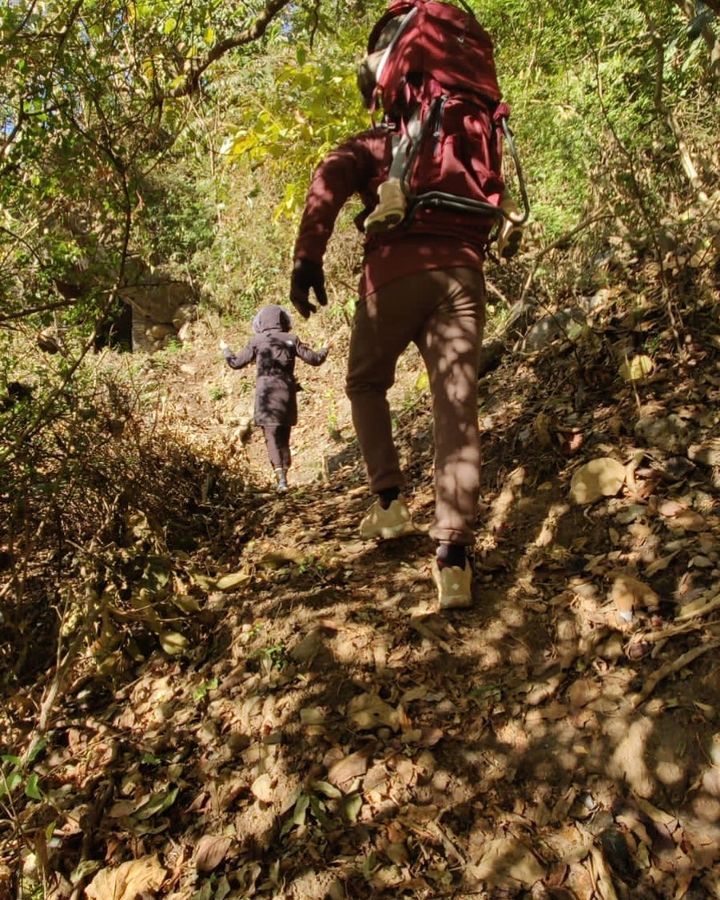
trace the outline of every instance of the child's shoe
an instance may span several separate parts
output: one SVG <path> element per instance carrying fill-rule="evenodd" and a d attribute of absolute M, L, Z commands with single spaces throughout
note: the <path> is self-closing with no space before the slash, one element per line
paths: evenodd
<path fill-rule="evenodd" d="M 361 538 L 367 540 L 375 538 L 379 538 L 387 540 L 417 532 L 412 520 L 407 506 L 402 496 L 392 501 L 387 509 L 383 508 L 379 500 L 374 503 L 363 519 L 359 528 Z"/>
<path fill-rule="evenodd" d="M 522 215 L 513 199 L 507 196 L 501 203 L 501 209 L 507 214 L 503 217 L 497 239 L 497 255 L 504 259 L 510 259 L 518 252 L 523 235 L 524 229 L 520 222 Z"/>
<path fill-rule="evenodd" d="M 279 492 L 283 492 L 288 490 L 288 487 L 286 474 L 286 470 L 281 468 L 276 468 L 275 471 L 277 478 L 277 483 L 276 490 Z"/>
<path fill-rule="evenodd" d="M 378 204 L 365 220 L 364 227 L 367 234 L 384 232 L 397 226 L 405 218 L 407 200 L 399 179 L 391 178 L 381 183 L 378 188 Z"/>
<path fill-rule="evenodd" d="M 464 567 L 454 566 L 440 566 L 435 558 L 432 564 L 432 575 L 438 591 L 439 609 L 467 608 L 472 605 L 471 583 L 472 579 L 472 568 L 470 562 L 466 559 Z"/>

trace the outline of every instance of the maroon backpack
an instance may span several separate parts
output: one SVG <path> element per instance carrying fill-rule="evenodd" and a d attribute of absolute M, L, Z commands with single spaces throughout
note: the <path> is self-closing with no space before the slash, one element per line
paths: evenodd
<path fill-rule="evenodd" d="M 472 14 L 440 0 L 391 0 L 387 11 L 374 27 L 368 41 L 369 54 L 388 43 L 377 67 L 374 108 L 382 110 L 386 118 L 405 137 L 410 149 L 400 177 L 409 201 L 409 218 L 424 216 L 423 209 L 440 208 L 464 214 L 473 213 L 500 219 L 503 214 L 499 208 L 505 188 L 502 172 L 503 135 L 516 164 L 526 219 L 530 208 L 507 120 L 510 110 L 502 101 L 495 70 L 492 40 Z"/>

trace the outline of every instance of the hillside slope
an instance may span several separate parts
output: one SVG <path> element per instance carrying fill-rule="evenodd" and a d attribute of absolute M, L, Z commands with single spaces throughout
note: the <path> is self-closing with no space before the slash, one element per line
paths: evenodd
<path fill-rule="evenodd" d="M 219 475 L 203 483 L 203 525 L 181 551 L 161 522 L 137 523 L 127 550 L 143 561 L 146 606 L 135 604 L 135 637 L 115 641 L 114 663 L 68 688 L 44 748 L 31 763 L 39 790 L 14 794 L 13 819 L 33 841 L 5 843 L 6 866 L 23 856 L 26 884 L 39 884 L 45 866 L 47 896 L 133 897 L 137 894 L 178 898 L 557 897 L 708 898 L 720 890 L 720 810 L 718 694 L 720 519 L 717 512 L 720 363 L 717 305 L 673 309 L 657 298 L 628 299 L 613 291 L 602 294 L 585 326 L 563 331 L 539 352 L 516 352 L 480 384 L 479 409 L 485 460 L 478 536 L 476 603 L 471 610 L 440 616 L 432 611 L 431 542 L 424 534 L 378 545 L 359 541 L 356 527 L 369 502 L 341 388 L 346 337 L 336 335 L 327 367 L 302 371 L 301 425 L 294 433 L 294 489 L 284 496 L 273 493 L 258 433 L 245 446 L 233 437 L 253 379 L 226 368 L 215 352 L 216 329 L 200 325 L 193 347 L 149 360 L 144 376 L 188 440 L 215 446 L 216 458 L 243 475 L 231 493 Z M 410 353 L 402 367 L 392 398 L 412 512 L 423 527 L 432 519 L 431 426 L 418 358 Z M 583 463 L 609 457 L 624 467 L 619 481 L 594 503 L 574 503 L 570 497 L 570 480 Z M 29 745 L 20 690 L 6 712 L 16 753 Z M 310 343 L 323 343 L 327 319 L 300 330 Z M 620 374 L 624 361 L 633 366 L 634 381 Z"/>

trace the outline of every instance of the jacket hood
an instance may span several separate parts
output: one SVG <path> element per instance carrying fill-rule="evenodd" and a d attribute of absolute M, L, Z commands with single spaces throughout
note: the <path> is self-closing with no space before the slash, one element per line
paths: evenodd
<path fill-rule="evenodd" d="M 252 328 L 256 334 L 273 331 L 289 332 L 292 326 L 292 321 L 289 313 L 284 309 L 277 305 L 268 305 L 260 310 L 256 315 L 252 323 Z"/>

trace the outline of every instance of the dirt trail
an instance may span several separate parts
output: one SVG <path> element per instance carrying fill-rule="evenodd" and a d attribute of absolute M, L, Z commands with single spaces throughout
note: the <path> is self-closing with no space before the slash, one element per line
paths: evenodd
<path fill-rule="evenodd" d="M 479 404 L 485 460 L 477 549 L 476 603 L 472 609 L 440 616 L 432 611 L 431 543 L 425 534 L 379 544 L 359 541 L 356 528 L 370 501 L 340 391 L 310 372 L 293 490 L 281 496 L 265 489 L 267 469 L 257 435 L 247 451 L 252 470 L 244 493 L 231 497 L 209 491 L 216 531 L 185 555 L 172 551 L 179 606 L 194 614 L 179 625 L 187 645 L 151 652 L 124 687 L 76 698 L 57 730 L 50 772 L 55 786 L 71 785 L 82 802 L 55 823 L 66 854 L 78 861 L 79 821 L 93 822 L 93 839 L 83 850 L 91 898 L 101 877 L 117 878 L 119 863 L 145 860 L 146 889 L 177 900 L 236 897 L 319 898 L 417 897 L 694 898 L 717 896 L 720 889 L 720 747 L 717 602 L 720 580 L 720 522 L 716 512 L 719 352 L 711 334 L 712 308 L 685 320 L 693 352 L 679 361 L 670 336 L 655 345 L 652 377 L 623 382 L 613 348 L 635 325 L 619 325 L 611 306 L 574 347 L 562 339 L 544 352 L 510 361 L 482 383 Z M 432 514 L 431 431 L 424 386 L 415 359 L 404 362 L 393 403 L 413 514 L 426 527 Z M 184 412 L 186 427 L 221 441 L 232 426 L 238 397 L 208 391 L 224 377 L 210 354 L 196 357 L 173 387 L 176 396 L 211 398 Z M 570 479 L 582 463 L 609 456 L 626 466 L 616 492 L 584 506 L 570 501 Z M 649 442 L 635 426 L 641 418 L 670 423 L 684 437 L 675 445 L 657 429 Z M 641 321 L 657 321 L 663 310 L 650 305 Z M 338 352 L 330 384 L 339 385 L 342 357 Z"/>

